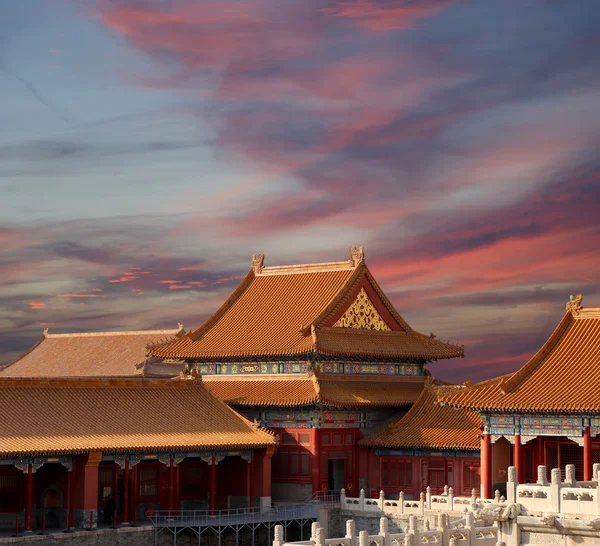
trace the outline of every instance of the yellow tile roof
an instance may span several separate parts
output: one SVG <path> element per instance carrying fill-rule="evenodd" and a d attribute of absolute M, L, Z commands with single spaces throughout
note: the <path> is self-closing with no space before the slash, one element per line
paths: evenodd
<path fill-rule="evenodd" d="M 371 434 L 360 441 L 360 445 L 371 447 L 439 449 L 456 449 L 475 450 L 480 448 L 479 434 L 481 429 L 481 421 L 478 413 L 463 409 L 457 409 L 447 406 L 441 406 L 437 401 L 437 382 L 429 379 L 416 402 L 406 414 L 376 428 Z"/>
<path fill-rule="evenodd" d="M 419 397 L 425 377 L 404 377 L 349 375 L 308 375 L 300 376 L 256 376 L 252 377 L 230 376 L 205 376 L 203 382 L 206 388 L 224 401 L 235 407 L 248 406 L 265 406 L 298 407 L 318 403 L 324 403 L 338 407 L 405 407 L 411 405 Z"/>
<path fill-rule="evenodd" d="M 42 377 L 125 376 L 141 375 L 143 371 L 140 366 L 146 359 L 146 345 L 164 340 L 172 339 L 182 331 L 182 325 L 179 329 L 120 332 L 108 332 L 57 334 L 50 334 L 46 331 L 37 343 L 24 354 L 12 362 L 0 367 L 0 377 Z"/>
<path fill-rule="evenodd" d="M 489 411 L 545 412 L 578 412 L 595 413 L 600 412 L 600 309 L 584 309 L 580 307 L 568 311 L 548 340 L 534 356 L 518 371 L 512 374 L 472 385 L 466 385 L 463 389 L 440 397 L 445 403 L 458 407 Z"/>
<path fill-rule="evenodd" d="M 463 356 L 463 348 L 436 340 L 415 332 L 397 312 L 381 290 L 361 257 L 354 256 L 349 262 L 273 267 L 263 267 L 255 264 L 240 285 L 225 303 L 202 327 L 173 341 L 149 347 L 149 352 L 156 357 L 207 361 L 228 358 L 248 358 L 264 356 L 279 356 L 317 353 L 354 356 L 425 359 L 430 360 Z M 358 289 L 365 283 L 381 303 L 381 309 L 388 318 L 392 332 L 369 332 L 357 329 L 329 327 L 335 322 L 334 318 L 351 305 Z"/>
<path fill-rule="evenodd" d="M 272 435 L 256 427 L 206 390 L 198 380 L 132 379 L 49 379 L 0 378 L 0 405 L 2 416 L 0 420 L 0 456 L 73 453 L 95 451 L 144 452 L 160 451 L 259 448 L 276 444 Z"/>

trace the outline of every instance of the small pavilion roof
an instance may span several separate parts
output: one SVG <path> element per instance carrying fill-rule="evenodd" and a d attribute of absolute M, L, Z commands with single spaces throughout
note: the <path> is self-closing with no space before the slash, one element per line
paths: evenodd
<path fill-rule="evenodd" d="M 172 339 L 184 330 L 181 323 L 178 329 L 166 330 L 156 330 L 51 334 L 45 329 L 42 336 L 32 348 L 12 362 L 0 367 L 0 377 L 59 377 L 108 376 L 129 376 L 142 375 L 143 371 L 140 366 L 146 359 L 146 345 L 168 339 Z"/>
<path fill-rule="evenodd" d="M 174 450 L 192 450 L 259 448 L 277 444 L 273 435 L 257 427 L 238 414 L 204 388 L 200 380 L 176 380 L 129 378 L 71 378 L 49 379 L 0 378 L 0 405 L 2 412 L 0 423 L 0 457 L 43 454 L 63 454 L 96 451 L 143 452 Z"/>
<path fill-rule="evenodd" d="M 382 358 L 433 360 L 465 355 L 463 347 L 437 340 L 414 331 L 398 313 L 380 288 L 365 263 L 362 249 L 351 248 L 351 260 L 343 262 L 272 267 L 263 267 L 263 255 L 253 257 L 253 266 L 239 286 L 219 310 L 198 329 L 169 342 L 153 345 L 148 348 L 150 354 L 157 357 L 203 361 L 317 354 Z M 346 313 L 354 313 L 357 324 L 350 328 L 344 320 Z"/>
<path fill-rule="evenodd" d="M 319 403 L 323 403 L 338 407 L 407 407 L 414 403 L 422 389 L 426 377 L 405 377 L 346 375 L 331 375 L 311 373 L 303 376 L 289 375 L 236 376 L 203 376 L 203 382 L 206 388 L 227 403 L 235 407 L 254 406 L 299 407 Z"/>
<path fill-rule="evenodd" d="M 360 445 L 376 448 L 405 448 L 477 450 L 480 446 L 479 434 L 481 427 L 481 422 L 478 414 L 469 410 L 459 409 L 440 405 L 437 400 L 438 387 L 442 383 L 429 378 L 418 399 L 408 412 L 390 420 L 377 427 L 371 434 L 359 441 Z"/>
<path fill-rule="evenodd" d="M 582 296 L 578 296 L 567 304 L 567 312 L 550 337 L 535 355 L 519 370 L 512 374 L 471 385 L 467 384 L 462 389 L 440 396 L 441 401 L 451 406 L 483 411 L 500 412 L 600 413 L 600 308 L 588 309 L 581 307 Z"/>

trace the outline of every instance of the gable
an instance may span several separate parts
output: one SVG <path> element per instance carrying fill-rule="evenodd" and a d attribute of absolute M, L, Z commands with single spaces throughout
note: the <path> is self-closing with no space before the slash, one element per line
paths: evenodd
<path fill-rule="evenodd" d="M 319 325 L 329 327 L 341 327 L 368 330 L 387 331 L 406 331 L 393 315 L 388 306 L 392 307 L 389 302 L 385 303 L 379 293 L 372 284 L 365 268 L 362 274 L 354 285 L 349 289 L 347 294 L 339 298 L 341 305 Z"/>
<path fill-rule="evenodd" d="M 362 287 L 354 300 L 339 319 L 335 322 L 334 327 L 344 327 L 360 329 L 391 331 L 391 329 L 378 312 L 376 308 L 369 298 L 365 289 Z"/>

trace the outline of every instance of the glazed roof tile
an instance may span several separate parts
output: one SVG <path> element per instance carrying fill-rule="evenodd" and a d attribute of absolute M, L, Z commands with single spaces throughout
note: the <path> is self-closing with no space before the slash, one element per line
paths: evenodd
<path fill-rule="evenodd" d="M 480 416 L 475 412 L 440 405 L 437 401 L 437 382 L 428 380 L 419 397 L 407 413 L 378 427 L 369 435 L 360 441 L 360 445 L 371 447 L 396 448 L 451 449 L 475 450 L 480 448 L 479 434 L 481 427 Z"/>
<path fill-rule="evenodd" d="M 258 448 L 276 444 L 272 435 L 256 427 L 207 391 L 199 380 L 129 379 L 25 379 L 1 378 L 0 383 L 0 405 L 2 412 L 0 423 L 0 456 L 73 453 L 95 451 L 145 452 L 172 450 L 190 450 Z"/>
<path fill-rule="evenodd" d="M 182 325 L 179 329 L 169 330 L 156 330 L 121 332 L 107 332 L 60 334 L 50 334 L 46 332 L 30 350 L 12 362 L 0 367 L 0 377 L 41 377 L 128 376 L 142 375 L 143 371 L 140 366 L 146 359 L 146 345 L 168 339 L 172 339 L 182 331 Z"/>
<path fill-rule="evenodd" d="M 472 385 L 467 385 L 461 390 L 443 395 L 439 398 L 447 404 L 459 407 L 485 411 L 528 412 L 556 412 L 560 413 L 583 412 L 593 413 L 600 412 L 600 309 L 587 309 L 577 308 L 574 312 L 568 311 L 548 340 L 534 356 L 518 371 L 512 374 Z"/>
<path fill-rule="evenodd" d="M 393 357 L 400 355 L 408 359 L 445 359 L 463 356 L 464 352 L 463 348 L 449 343 L 443 343 L 432 338 L 411 330 L 407 332 L 401 331 L 360 330 L 340 327 L 315 327 L 316 350 L 322 353 L 332 355 L 352 354 L 367 357 Z"/>
<path fill-rule="evenodd" d="M 149 353 L 157 357 L 206 361 L 224 359 L 282 356 L 316 353 L 356 356 L 384 356 L 394 358 L 415 358 L 431 360 L 463 356 L 463 348 L 436 340 L 415 332 L 397 312 L 383 293 L 365 264 L 362 255 L 358 258 L 354 256 L 349 262 L 273 267 L 263 267 L 255 264 L 238 287 L 224 304 L 202 327 L 173 341 L 148 347 Z M 392 332 L 373 333 L 356 329 L 330 328 L 333 317 L 351 304 L 361 283 L 366 284 L 381 303 L 383 312 L 388 318 Z"/>
<path fill-rule="evenodd" d="M 205 387 L 228 404 L 239 407 L 244 406 L 264 406 L 297 407 L 320 403 L 341 407 L 405 407 L 411 405 L 417 399 L 425 381 L 425 377 L 406 377 L 343 375 L 313 375 L 291 376 L 258 376 L 252 377 L 230 376 L 204 376 Z"/>

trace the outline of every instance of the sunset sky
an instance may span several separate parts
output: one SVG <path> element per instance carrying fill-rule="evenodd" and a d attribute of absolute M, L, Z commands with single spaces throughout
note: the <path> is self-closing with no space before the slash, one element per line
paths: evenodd
<path fill-rule="evenodd" d="M 250 267 L 252 253 L 266 253 L 265 265 L 345 260 L 350 245 L 364 245 L 368 266 L 404 318 L 417 330 L 465 345 L 466 358 L 430 365 L 436 376 L 453 381 L 478 380 L 518 369 L 546 339 L 562 317 L 570 294 L 584 293 L 583 306 L 600 308 L 600 3 L 596 0 L 381 0 L 24 0 L 2 3 L 0 10 L 0 365 L 33 345 L 47 326 L 53 333 L 176 327 L 197 328 L 227 297 Z"/>

